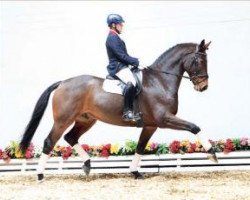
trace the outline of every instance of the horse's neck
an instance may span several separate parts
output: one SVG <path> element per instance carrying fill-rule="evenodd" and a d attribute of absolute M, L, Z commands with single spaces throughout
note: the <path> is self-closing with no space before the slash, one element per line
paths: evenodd
<path fill-rule="evenodd" d="M 181 66 L 181 58 L 176 58 L 174 61 L 173 59 L 171 63 L 165 62 L 165 64 L 159 64 L 152 67 L 155 71 L 150 75 L 152 76 L 156 79 L 158 80 L 158 86 L 156 85 L 154 86 L 159 87 L 159 84 L 161 84 L 161 87 L 164 88 L 165 93 L 170 94 L 177 95 L 181 81 L 182 78 L 180 77 L 183 75 L 184 71 Z M 160 73 L 162 72 L 167 72 L 165 73 Z M 168 73 L 170 74 L 165 74 Z"/>
<path fill-rule="evenodd" d="M 150 95 L 163 96 L 167 96 L 170 98 L 178 100 L 178 92 L 181 81 L 181 77 L 179 77 L 172 75 L 168 75 L 163 73 L 150 71 L 146 71 L 148 72 L 144 72 L 143 76 L 144 82 L 143 86 L 145 87 L 147 91 L 155 91 L 149 95 L 152 96 Z"/>
<path fill-rule="evenodd" d="M 179 87 L 181 82 L 184 71 L 183 63 L 183 59 L 191 52 L 195 51 L 197 44 L 191 43 L 185 43 L 187 44 L 183 44 L 177 45 L 164 53 L 149 67 L 153 69 L 151 72 L 150 70 L 144 75 L 149 76 L 144 78 L 149 80 L 146 84 L 150 85 L 150 87 L 154 87 L 155 89 L 160 88 L 159 91 L 167 93 L 168 96 L 177 96 L 178 94 Z M 165 72 L 167 73 L 162 73 L 159 71 Z"/>

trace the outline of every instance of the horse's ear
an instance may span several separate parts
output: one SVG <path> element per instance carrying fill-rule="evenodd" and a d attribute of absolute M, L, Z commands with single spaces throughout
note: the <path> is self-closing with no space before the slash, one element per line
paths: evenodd
<path fill-rule="evenodd" d="M 207 49 L 208 51 L 208 48 L 211 43 L 211 41 L 209 42 L 208 43 L 204 45 L 206 51 Z"/>
<path fill-rule="evenodd" d="M 203 39 L 199 45 L 198 47 L 198 51 L 204 51 L 205 49 L 205 39 Z"/>
<path fill-rule="evenodd" d="M 202 47 L 204 47 L 205 43 L 205 39 L 203 39 L 200 44 L 199 46 Z"/>
<path fill-rule="evenodd" d="M 199 45 L 198 47 L 198 51 L 202 52 L 206 52 L 204 51 L 208 50 L 208 47 L 211 43 L 211 41 L 206 44 L 205 43 L 205 39 L 203 39 Z"/>

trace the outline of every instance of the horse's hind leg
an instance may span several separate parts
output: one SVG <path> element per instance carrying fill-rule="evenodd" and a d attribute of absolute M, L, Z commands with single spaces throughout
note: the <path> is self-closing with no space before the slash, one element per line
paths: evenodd
<path fill-rule="evenodd" d="M 157 127 L 144 127 L 142 131 L 137 145 L 136 152 L 130 166 L 130 171 L 136 179 L 141 179 L 143 178 L 142 174 L 139 173 L 137 169 L 139 162 L 141 158 L 141 156 L 144 152 L 146 146 L 151 137 L 154 133 L 156 131 Z"/>
<path fill-rule="evenodd" d="M 64 137 L 65 140 L 75 149 L 78 154 L 83 160 L 84 162 L 83 169 L 86 175 L 88 175 L 90 171 L 91 166 L 90 163 L 90 158 L 88 154 L 82 147 L 78 142 L 78 139 L 86 132 L 95 124 L 96 120 L 85 116 L 84 121 L 77 121 L 73 127 Z"/>
<path fill-rule="evenodd" d="M 45 140 L 44 139 L 44 144 L 41 157 L 40 157 L 37 171 L 38 175 L 38 181 L 43 181 L 44 176 L 43 174 L 47 160 L 49 159 L 49 155 L 51 151 L 52 151 L 57 141 L 59 140 L 63 133 L 67 128 L 70 124 L 71 123 L 57 123 L 55 122 L 49 134 Z"/>

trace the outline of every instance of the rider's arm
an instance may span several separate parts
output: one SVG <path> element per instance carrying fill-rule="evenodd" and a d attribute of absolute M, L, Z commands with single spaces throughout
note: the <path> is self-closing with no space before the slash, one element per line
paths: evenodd
<path fill-rule="evenodd" d="M 131 66 L 138 67 L 139 65 L 139 60 L 136 58 L 130 56 L 125 52 L 123 48 L 121 48 L 121 43 L 120 39 L 116 36 L 113 36 L 112 38 L 111 36 L 107 42 L 107 45 L 117 57 L 120 61 L 128 65 L 133 65 Z"/>

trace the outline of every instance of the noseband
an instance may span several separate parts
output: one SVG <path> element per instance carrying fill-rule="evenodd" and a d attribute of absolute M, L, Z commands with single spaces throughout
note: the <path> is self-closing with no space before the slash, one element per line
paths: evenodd
<path fill-rule="evenodd" d="M 195 71 L 191 74 L 189 75 L 191 76 L 187 76 L 175 74 L 168 72 L 157 70 L 154 69 L 150 67 L 145 68 L 156 72 L 163 73 L 169 75 L 173 75 L 181 78 L 185 78 L 188 79 L 196 84 L 198 84 L 204 80 L 209 78 L 208 74 L 206 73 L 199 73 L 196 71 Z M 198 64 L 198 60 L 199 56 L 205 56 L 208 54 L 200 52 L 195 52 L 195 55 L 191 64 L 189 68 L 189 70 L 192 68 L 197 66 Z M 201 77 L 205 78 L 200 81 L 198 82 L 197 83 L 196 79 Z M 189 53 L 187 54 L 191 54 L 193 53 Z"/>

